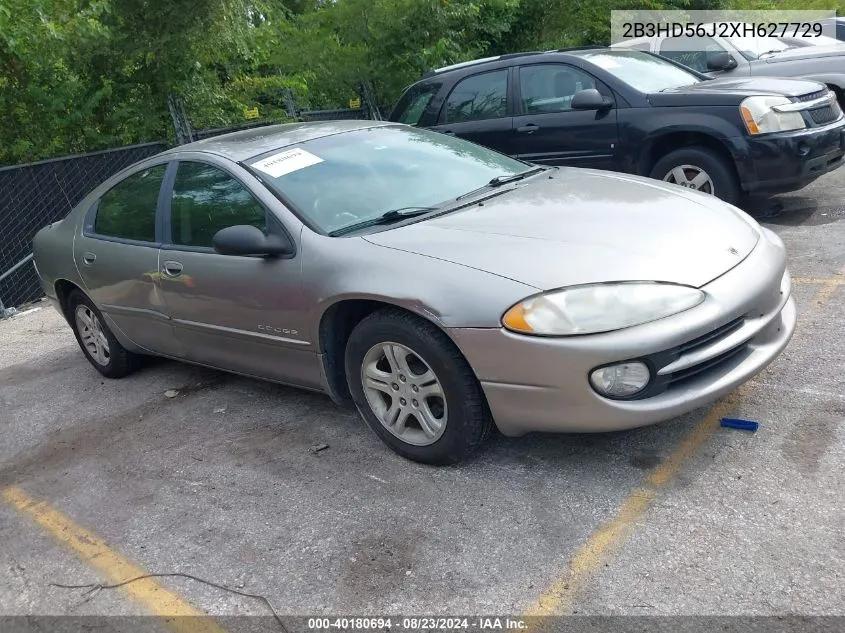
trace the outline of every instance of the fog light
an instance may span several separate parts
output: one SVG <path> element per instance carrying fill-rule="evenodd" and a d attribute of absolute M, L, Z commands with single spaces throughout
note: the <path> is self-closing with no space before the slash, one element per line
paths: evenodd
<path fill-rule="evenodd" d="M 596 391 L 605 396 L 617 398 L 632 396 L 641 391 L 648 385 L 651 377 L 648 367 L 643 362 L 627 362 L 600 368 L 593 371 L 590 376 L 590 382 Z"/>

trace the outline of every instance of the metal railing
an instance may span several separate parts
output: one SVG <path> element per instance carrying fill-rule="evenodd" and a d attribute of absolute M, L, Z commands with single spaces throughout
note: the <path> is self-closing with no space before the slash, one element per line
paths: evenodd
<path fill-rule="evenodd" d="M 9 269 L 0 275 L 0 283 L 19 269 L 29 262 L 33 260 L 34 254 L 30 253 L 25 257 Z M 15 306 L 7 308 L 4 303 L 0 295 L 0 318 L 10 316 L 16 312 Z"/>

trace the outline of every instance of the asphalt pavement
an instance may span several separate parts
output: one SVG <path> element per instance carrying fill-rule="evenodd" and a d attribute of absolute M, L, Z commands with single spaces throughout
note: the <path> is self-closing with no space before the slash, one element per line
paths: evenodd
<path fill-rule="evenodd" d="M 324 396 L 167 361 L 151 361 L 139 373 L 118 382 L 101 378 L 82 356 L 66 323 L 47 304 L 0 324 L 0 615 L 269 614 L 266 603 L 183 577 L 165 577 L 91 595 L 50 584 L 103 584 L 140 573 L 182 573 L 268 598 L 278 613 L 295 615 L 476 614 L 719 615 L 845 615 L 845 170 L 840 169 L 800 192 L 749 204 L 748 210 L 786 241 L 799 309 L 799 328 L 785 353 L 762 374 L 725 400 L 664 424 L 606 435 L 533 435 L 517 439 L 495 438 L 477 458 L 456 467 L 436 468 L 415 464 L 390 453 L 354 414 L 339 408 Z M 723 414 L 760 421 L 757 433 L 720 428 L 717 421 Z"/>

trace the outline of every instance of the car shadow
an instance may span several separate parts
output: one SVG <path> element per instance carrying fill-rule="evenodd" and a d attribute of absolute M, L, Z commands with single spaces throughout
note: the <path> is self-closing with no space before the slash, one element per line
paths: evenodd
<path fill-rule="evenodd" d="M 814 226 L 832 223 L 845 218 L 845 208 L 820 206 L 816 198 L 802 195 L 785 196 L 768 198 L 750 198 L 742 200 L 739 206 L 756 220 L 763 224 L 786 226 Z"/>
<path fill-rule="evenodd" d="M 522 437 L 512 438 L 496 433 L 477 455 L 456 467 L 468 471 L 490 467 L 524 473 L 556 472 L 578 482 L 588 473 L 600 478 L 608 477 L 633 484 L 637 482 L 644 472 L 652 470 L 662 464 L 690 431 L 706 418 L 711 407 L 702 407 L 686 414 L 663 422 L 623 431 L 592 433 L 530 433 Z M 721 450 L 718 441 L 703 452 L 711 459 Z"/>

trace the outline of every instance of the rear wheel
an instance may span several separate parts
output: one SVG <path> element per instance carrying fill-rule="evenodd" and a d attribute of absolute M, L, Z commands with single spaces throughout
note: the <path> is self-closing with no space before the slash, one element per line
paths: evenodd
<path fill-rule="evenodd" d="M 650 177 L 713 195 L 732 204 L 736 203 L 740 194 L 739 184 L 731 166 L 726 159 L 716 152 L 708 148 L 696 146 L 683 148 L 670 152 L 657 162 L 651 172 Z"/>
<path fill-rule="evenodd" d="M 67 299 L 71 325 L 79 345 L 89 362 L 104 376 L 111 378 L 121 378 L 135 371 L 139 363 L 139 357 L 125 349 L 117 340 L 106 324 L 101 313 L 87 296 L 76 289 Z"/>
<path fill-rule="evenodd" d="M 451 340 L 431 323 L 400 310 L 390 309 L 376 312 L 362 320 L 351 333 L 347 346 L 345 360 L 348 385 L 357 408 L 371 429 L 395 452 L 414 461 L 437 465 L 457 463 L 475 452 L 492 431 L 493 424 L 481 387 L 467 362 Z"/>

